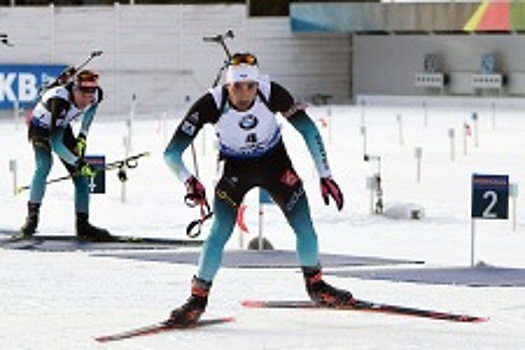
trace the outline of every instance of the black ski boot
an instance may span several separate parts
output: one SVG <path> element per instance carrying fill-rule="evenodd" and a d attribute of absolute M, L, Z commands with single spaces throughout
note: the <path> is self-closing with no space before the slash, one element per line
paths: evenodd
<path fill-rule="evenodd" d="M 175 327 L 186 327 L 197 323 L 204 312 L 207 305 L 208 295 L 212 284 L 196 277 L 193 277 L 191 291 L 191 295 L 182 306 L 172 311 L 169 318 L 166 322 L 167 325 Z"/>
<path fill-rule="evenodd" d="M 88 213 L 76 213 L 76 234 L 78 239 L 80 240 L 92 242 L 110 242 L 115 241 L 115 237 L 111 236 L 108 230 L 91 225 L 88 220 Z"/>
<path fill-rule="evenodd" d="M 39 214 L 41 203 L 34 203 L 28 202 L 27 205 L 28 209 L 28 213 L 24 224 L 21 228 L 19 233 L 15 234 L 12 238 L 14 240 L 24 239 L 28 239 L 32 238 L 35 232 L 38 225 L 39 219 Z"/>
<path fill-rule="evenodd" d="M 317 267 L 302 267 L 307 291 L 312 301 L 324 305 L 332 307 L 345 306 L 352 305 L 353 301 L 353 296 L 351 292 L 341 289 L 336 288 L 325 282 L 322 278 L 322 273 L 321 269 L 318 265 Z"/>

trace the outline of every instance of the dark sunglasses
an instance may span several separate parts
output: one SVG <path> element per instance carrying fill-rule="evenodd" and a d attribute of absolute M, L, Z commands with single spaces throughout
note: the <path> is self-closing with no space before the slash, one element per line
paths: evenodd
<path fill-rule="evenodd" d="M 89 87 L 77 86 L 77 89 L 81 92 L 85 94 L 94 94 L 97 88 L 95 87 Z"/>
<path fill-rule="evenodd" d="M 257 59 L 254 55 L 247 53 L 235 53 L 231 58 L 229 62 L 230 66 L 236 66 L 241 64 L 245 64 L 254 66 L 257 65 Z"/>

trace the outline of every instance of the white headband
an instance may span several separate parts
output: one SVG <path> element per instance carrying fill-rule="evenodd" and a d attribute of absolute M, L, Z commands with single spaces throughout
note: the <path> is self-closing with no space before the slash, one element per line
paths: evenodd
<path fill-rule="evenodd" d="M 257 82 L 259 77 L 259 70 L 257 66 L 245 64 L 242 64 L 233 66 L 233 65 L 228 66 L 226 73 L 225 80 L 226 83 L 230 83 L 248 81 L 252 81 Z"/>

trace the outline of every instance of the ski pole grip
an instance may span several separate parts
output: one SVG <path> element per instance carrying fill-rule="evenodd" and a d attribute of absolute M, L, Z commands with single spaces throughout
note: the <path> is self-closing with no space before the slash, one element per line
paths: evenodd
<path fill-rule="evenodd" d="M 201 232 L 200 228 L 200 226 L 198 230 L 194 230 L 195 227 L 201 225 L 201 220 L 199 219 L 193 221 L 188 224 L 186 231 L 187 236 L 191 238 L 195 238 L 199 236 Z"/>

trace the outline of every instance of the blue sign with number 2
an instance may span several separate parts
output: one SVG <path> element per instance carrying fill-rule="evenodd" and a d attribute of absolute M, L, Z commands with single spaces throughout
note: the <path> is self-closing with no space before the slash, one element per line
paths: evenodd
<path fill-rule="evenodd" d="M 509 175 L 491 175 L 473 174 L 472 183 L 472 218 L 491 219 L 508 219 Z"/>

